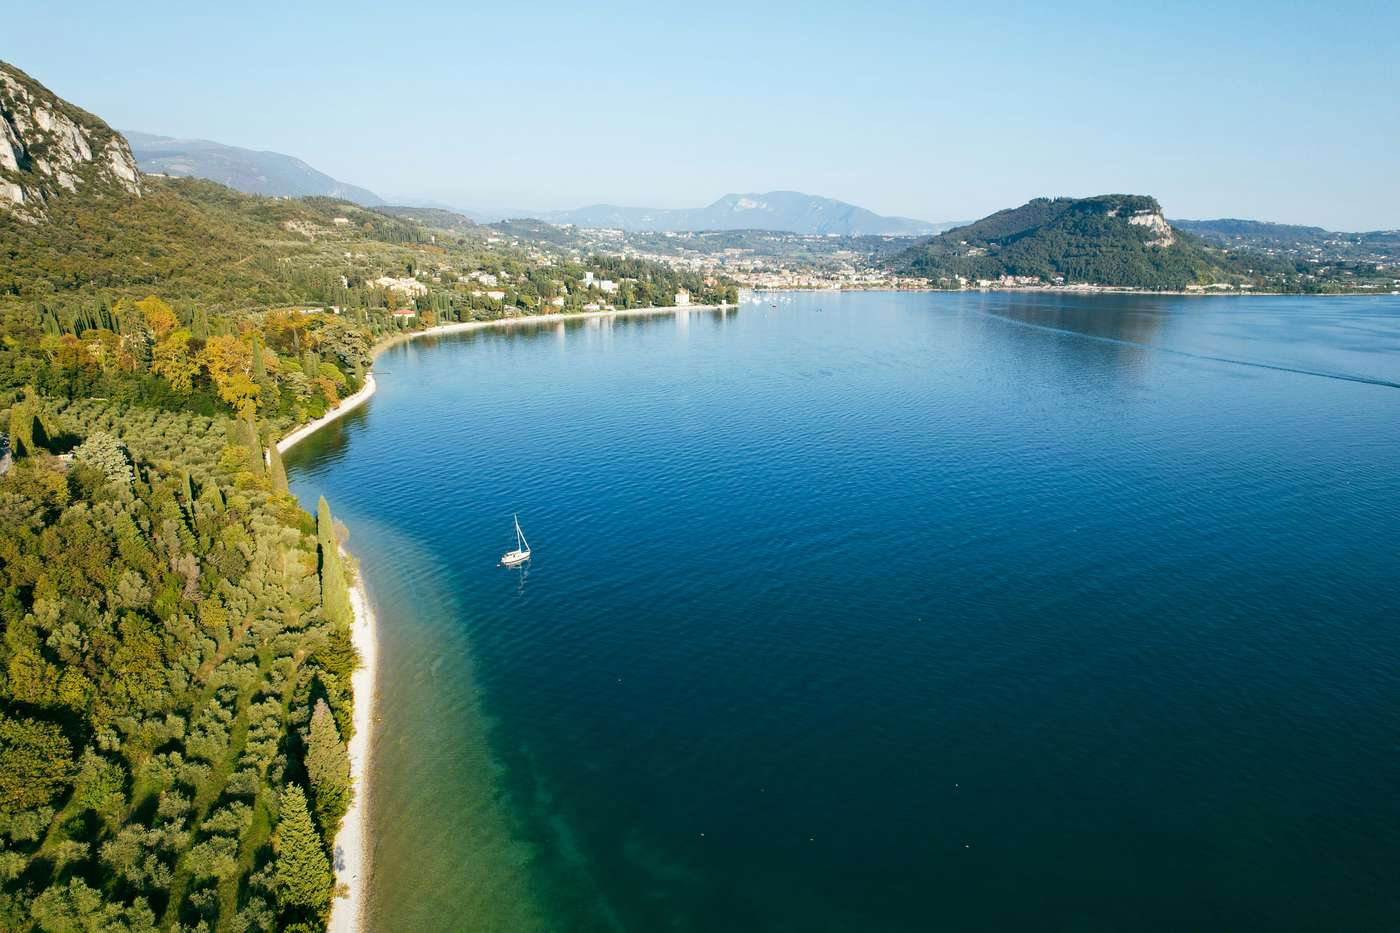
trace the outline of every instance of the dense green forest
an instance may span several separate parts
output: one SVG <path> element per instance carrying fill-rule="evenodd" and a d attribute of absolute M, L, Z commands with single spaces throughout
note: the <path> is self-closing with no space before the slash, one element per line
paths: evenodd
<path fill-rule="evenodd" d="M 235 929 L 322 929 L 331 896 L 327 847 L 351 794 L 344 751 L 351 724 L 349 678 L 355 664 L 345 608 L 346 577 L 328 516 L 314 523 L 286 492 L 285 475 L 264 466 L 265 428 L 257 422 L 83 400 L 46 401 L 27 393 L 11 407 L 8 422 L 19 458 L 0 484 L 0 615 L 4 630 L 0 744 L 1 928 L 56 930 Z"/>

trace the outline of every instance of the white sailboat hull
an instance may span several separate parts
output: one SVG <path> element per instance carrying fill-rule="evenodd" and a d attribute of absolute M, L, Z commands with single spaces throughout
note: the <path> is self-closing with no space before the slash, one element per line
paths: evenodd
<path fill-rule="evenodd" d="M 514 524 L 517 540 L 517 548 L 504 554 L 500 560 L 500 566 L 516 566 L 530 559 L 531 551 L 520 527 L 517 516 L 514 520 Z"/>

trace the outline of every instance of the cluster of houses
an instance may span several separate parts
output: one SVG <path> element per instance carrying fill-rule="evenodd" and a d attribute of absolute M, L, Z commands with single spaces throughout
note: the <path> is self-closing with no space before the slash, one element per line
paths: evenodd
<path fill-rule="evenodd" d="M 383 275 L 367 283 L 391 291 L 408 300 L 405 307 L 400 307 L 392 312 L 396 318 L 409 319 L 418 317 L 416 300 L 427 295 L 430 286 L 417 277 Z M 471 286 L 470 293 L 475 298 L 486 298 L 495 302 L 506 302 L 511 275 L 506 272 L 493 273 L 479 270 L 456 275 L 455 280 L 459 285 Z M 598 299 L 589 301 L 582 306 L 583 311 L 610 310 L 613 306 L 607 299 L 620 293 L 621 283 L 612 279 L 599 277 L 594 272 L 585 271 L 575 288 L 601 293 Z M 569 288 L 563 285 L 560 295 L 544 300 L 544 304 L 560 309 L 566 307 Z M 687 307 L 691 302 L 691 293 L 683 288 L 674 293 L 674 305 Z M 443 281 L 443 276 L 433 275 L 431 281 Z M 451 271 L 444 267 L 440 271 L 447 274 Z M 343 285 L 349 281 L 342 278 Z"/>

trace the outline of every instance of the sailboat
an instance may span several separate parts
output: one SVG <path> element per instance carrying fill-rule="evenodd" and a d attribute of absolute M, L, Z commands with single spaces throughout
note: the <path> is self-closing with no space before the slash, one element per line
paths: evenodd
<path fill-rule="evenodd" d="M 517 548 L 507 552 L 500 558 L 500 566 L 510 567 L 519 565 L 530 559 L 531 551 L 521 529 L 518 519 L 518 514 L 514 518 L 515 531 L 517 538 Z"/>

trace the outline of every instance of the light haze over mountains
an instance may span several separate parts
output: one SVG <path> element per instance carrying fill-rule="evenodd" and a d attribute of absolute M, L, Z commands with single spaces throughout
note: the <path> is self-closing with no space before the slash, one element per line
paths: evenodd
<path fill-rule="evenodd" d="M 818 235 L 920 235 L 937 233 L 954 225 L 899 217 L 888 217 L 836 200 L 790 191 L 775 191 L 764 193 L 728 194 L 706 207 L 690 209 L 659 209 L 595 205 L 570 211 L 547 212 L 536 216 L 549 222 L 587 227 L 616 228 L 631 231 L 772 230 Z"/>
<path fill-rule="evenodd" d="M 413 206 L 449 207 L 477 220 L 529 218 L 560 224 L 639 231 L 766 230 L 816 235 L 932 235 L 954 224 L 885 216 L 833 199 L 789 191 L 729 194 L 703 208 L 667 209 L 597 205 L 562 211 L 511 210 L 486 213 L 449 205 L 424 203 Z M 179 139 L 137 131 L 124 131 L 140 168 L 147 172 L 209 179 L 246 193 L 271 196 L 324 196 L 340 198 L 365 206 L 381 206 L 388 202 L 372 191 L 336 179 L 291 156 L 276 152 L 247 149 L 207 140 Z"/>
<path fill-rule="evenodd" d="M 253 150 L 200 139 L 179 139 L 126 129 L 124 133 L 142 171 L 179 176 L 190 176 L 211 180 L 246 193 L 273 196 L 326 196 L 340 198 L 365 206 L 377 206 L 387 202 L 369 190 L 339 181 L 294 157 L 277 152 Z"/>
<path fill-rule="evenodd" d="M 554 224 L 642 232 L 676 232 L 758 230 L 821 236 L 931 236 L 959 226 L 967 221 L 934 222 L 898 216 L 885 216 L 839 200 L 792 191 L 772 191 L 763 193 L 728 193 L 705 207 L 672 209 L 596 204 L 569 210 L 544 211 L 527 209 L 479 210 L 439 201 L 413 200 L 404 206 L 449 210 L 482 224 L 509 219 L 535 219 Z M 249 149 L 201 139 L 182 139 L 130 130 L 124 132 L 141 171 L 208 179 L 246 193 L 282 197 L 324 196 L 343 199 L 367 207 L 385 206 L 390 201 L 365 188 L 339 180 L 288 154 Z M 1173 221 L 1176 225 L 1214 237 L 1259 240 L 1258 246 L 1278 237 L 1290 243 L 1338 235 L 1318 227 L 1304 227 L 1247 221 Z M 1356 236 L 1394 238 L 1392 231 L 1379 231 Z M 1248 235 L 1230 225 L 1244 225 Z"/>

